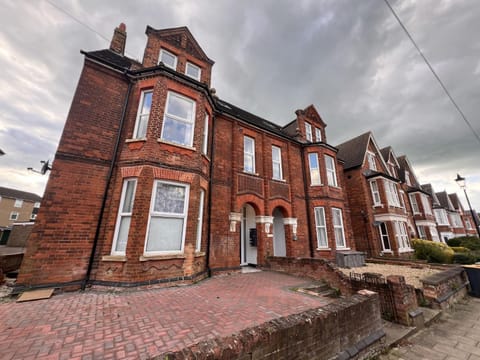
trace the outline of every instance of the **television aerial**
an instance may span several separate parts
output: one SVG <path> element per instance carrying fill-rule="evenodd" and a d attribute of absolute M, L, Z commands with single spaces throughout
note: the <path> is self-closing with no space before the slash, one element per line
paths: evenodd
<path fill-rule="evenodd" d="M 28 167 L 27 170 L 44 175 L 46 174 L 46 172 L 51 170 L 51 165 L 49 164 L 49 160 L 45 161 L 44 162 L 43 160 L 39 162 L 43 165 L 42 166 L 40 170 L 37 170 L 31 167 Z"/>

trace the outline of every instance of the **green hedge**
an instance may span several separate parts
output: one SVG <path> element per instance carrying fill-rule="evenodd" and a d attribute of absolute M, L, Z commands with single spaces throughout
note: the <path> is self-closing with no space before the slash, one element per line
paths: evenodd
<path fill-rule="evenodd" d="M 470 252 L 456 252 L 453 256 L 453 262 L 457 264 L 473 264 L 477 261 L 477 257 L 474 253 Z"/>
<path fill-rule="evenodd" d="M 469 252 L 469 249 L 465 247 L 461 246 L 450 246 L 452 250 L 456 253 L 462 253 Z"/>
<path fill-rule="evenodd" d="M 439 242 L 435 242 L 428 240 L 416 239 L 412 240 L 413 247 L 415 251 L 415 255 L 416 259 L 425 260 L 429 262 L 436 263 L 443 263 L 447 264 L 452 263 L 454 254 L 454 250 L 445 244 Z"/>
<path fill-rule="evenodd" d="M 452 247 L 463 247 L 467 248 L 471 250 L 480 250 L 480 238 L 472 236 L 463 236 L 465 237 L 460 237 L 454 238 L 447 240 L 447 244 Z"/>

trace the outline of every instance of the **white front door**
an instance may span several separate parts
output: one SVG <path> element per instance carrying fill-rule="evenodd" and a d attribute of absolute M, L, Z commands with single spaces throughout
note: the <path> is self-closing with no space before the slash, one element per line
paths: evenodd
<path fill-rule="evenodd" d="M 285 257 L 286 255 L 285 227 L 284 223 L 284 219 L 282 213 L 279 209 L 275 209 L 273 213 L 273 233 L 274 239 L 273 237 L 274 256 L 281 256 Z"/>
<path fill-rule="evenodd" d="M 256 232 L 255 212 L 254 208 L 250 205 L 246 204 L 242 210 L 241 237 L 241 256 L 240 265 L 257 264 L 257 245 L 251 241 L 252 232 Z"/>

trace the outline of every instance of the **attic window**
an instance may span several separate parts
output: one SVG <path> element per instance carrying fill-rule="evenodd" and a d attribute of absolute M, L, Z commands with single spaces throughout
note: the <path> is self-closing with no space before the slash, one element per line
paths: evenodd
<path fill-rule="evenodd" d="M 371 152 L 367 152 L 367 156 L 368 164 L 370 170 L 377 171 L 376 163 L 375 154 Z"/>
<path fill-rule="evenodd" d="M 186 75 L 199 81 L 200 81 L 201 73 L 201 68 L 189 62 L 187 62 L 186 65 L 186 72 L 185 70 Z"/>
<path fill-rule="evenodd" d="M 321 130 L 319 128 L 315 128 L 315 132 L 316 142 L 321 142 L 322 140 Z"/>
<path fill-rule="evenodd" d="M 307 141 L 311 142 L 313 141 L 312 136 L 312 125 L 307 122 L 305 122 L 305 136 Z"/>
<path fill-rule="evenodd" d="M 177 63 L 177 59 L 176 55 L 173 54 L 164 49 L 161 49 L 160 52 L 160 59 L 159 61 L 163 63 L 166 66 L 173 69 L 174 70 L 176 70 Z"/>

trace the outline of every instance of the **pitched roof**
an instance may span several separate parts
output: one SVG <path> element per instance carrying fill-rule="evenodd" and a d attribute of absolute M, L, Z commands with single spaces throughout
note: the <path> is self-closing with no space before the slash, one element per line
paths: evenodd
<path fill-rule="evenodd" d="M 463 210 L 463 207 L 459 199 L 457 194 L 455 193 L 451 193 L 453 194 L 448 194 L 448 196 L 451 202 L 455 209 L 459 210 L 459 209 Z"/>
<path fill-rule="evenodd" d="M 433 206 L 440 206 L 440 204 L 439 200 L 436 195 L 431 184 L 422 184 L 421 187 L 421 189 L 429 194 L 432 198 Z"/>
<path fill-rule="evenodd" d="M 269 121 L 257 116 L 223 100 L 218 99 L 216 104 L 221 111 L 228 114 L 245 121 L 251 124 L 270 131 L 283 136 L 286 136 L 285 132 L 282 131 L 282 127 Z"/>
<path fill-rule="evenodd" d="M 39 202 L 43 199 L 41 197 L 33 193 L 23 191 L 4 187 L 0 187 L 0 196 L 2 197 L 14 199 L 19 199 L 26 200 L 34 202 Z"/>
<path fill-rule="evenodd" d="M 102 49 L 104 50 L 90 51 L 91 52 L 80 51 L 88 57 L 105 62 L 118 68 L 125 69 L 130 69 L 133 64 L 138 64 L 138 62 L 123 55 L 121 55 L 109 49 Z"/>
<path fill-rule="evenodd" d="M 446 209 L 451 211 L 455 211 L 455 209 L 453 206 L 453 205 L 450 200 L 446 191 L 442 191 L 444 192 L 437 192 L 436 195 L 438 199 L 441 206 Z"/>
<path fill-rule="evenodd" d="M 371 132 L 367 132 L 336 146 L 339 150 L 337 154 L 338 158 L 339 158 L 345 161 L 344 169 L 346 170 L 352 168 L 362 165 L 368 146 L 369 140 L 371 136 Z"/>

